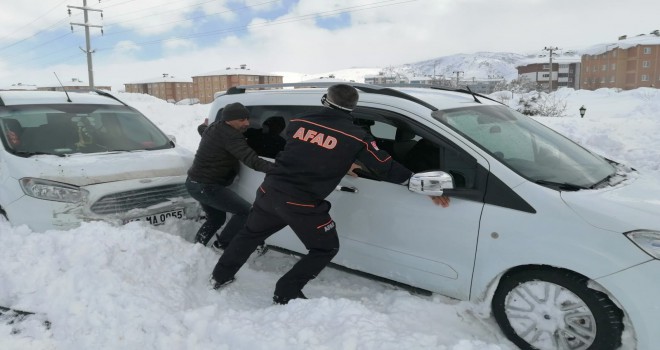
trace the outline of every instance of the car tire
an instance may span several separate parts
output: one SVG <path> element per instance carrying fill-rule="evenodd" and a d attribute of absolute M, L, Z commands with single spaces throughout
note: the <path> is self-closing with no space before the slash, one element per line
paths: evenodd
<path fill-rule="evenodd" d="M 622 321 L 623 313 L 605 293 L 591 289 L 587 286 L 588 278 L 567 270 L 538 267 L 540 268 L 512 271 L 504 274 L 493 296 L 492 305 L 493 315 L 506 337 L 523 350 L 577 349 L 584 350 L 613 350 L 619 348 L 624 327 Z"/>

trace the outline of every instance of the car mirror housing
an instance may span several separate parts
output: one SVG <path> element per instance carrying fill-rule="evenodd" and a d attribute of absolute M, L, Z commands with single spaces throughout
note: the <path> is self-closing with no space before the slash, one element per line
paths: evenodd
<path fill-rule="evenodd" d="M 451 175 L 442 171 L 429 171 L 413 174 L 410 179 L 408 186 L 409 190 L 418 193 L 431 196 L 439 196 L 443 195 L 443 190 L 454 189 L 454 182 Z"/>

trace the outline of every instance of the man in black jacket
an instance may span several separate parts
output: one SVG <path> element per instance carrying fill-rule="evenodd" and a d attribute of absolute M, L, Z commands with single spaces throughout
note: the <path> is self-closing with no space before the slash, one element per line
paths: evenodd
<path fill-rule="evenodd" d="M 277 282 L 273 299 L 275 303 L 286 304 L 292 299 L 305 298 L 302 289 L 306 283 L 318 275 L 337 253 L 339 245 L 335 222 L 329 215 L 330 203 L 324 199 L 336 188 L 340 181 L 353 167 L 354 162 L 358 160 L 384 181 L 400 184 L 407 184 L 412 172 L 393 160 L 386 152 L 379 150 L 374 139 L 362 128 L 354 124 L 350 113 L 358 102 L 358 91 L 350 85 L 338 84 L 330 87 L 322 99 L 323 105 L 328 107 L 317 113 L 290 120 L 287 132 L 287 143 L 276 159 L 275 166 L 266 176 L 264 181 L 257 191 L 256 199 L 245 226 L 226 249 L 214 269 L 210 281 L 213 288 L 217 289 L 233 281 L 235 275 L 258 245 L 268 237 L 289 225 L 309 251 Z M 444 206 L 448 205 L 448 197 L 433 199 L 435 203 Z"/>
<path fill-rule="evenodd" d="M 213 243 L 214 249 L 224 249 L 245 224 L 251 205 L 227 187 L 232 183 L 239 170 L 239 161 L 256 171 L 267 172 L 273 168 L 273 164 L 258 157 L 254 150 L 249 147 L 242 133 L 249 127 L 249 111 L 241 103 L 233 103 L 223 107 L 221 120 L 213 123 L 201 131 L 202 137 L 192 166 L 188 171 L 187 188 L 192 197 L 199 201 L 206 214 L 206 221 L 199 229 L 195 238 L 196 242 L 206 245 L 215 233 L 217 240 Z M 225 222 L 227 212 L 232 213 L 232 217 L 220 234 L 216 234 Z"/>

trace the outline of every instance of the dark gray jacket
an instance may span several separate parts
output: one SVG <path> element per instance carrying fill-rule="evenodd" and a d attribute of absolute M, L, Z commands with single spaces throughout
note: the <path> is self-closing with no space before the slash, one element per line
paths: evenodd
<path fill-rule="evenodd" d="M 226 186 L 230 185 L 233 181 L 239 170 L 239 162 L 243 162 L 247 166 L 257 171 L 263 172 L 267 173 L 273 166 L 273 164 L 258 157 L 255 151 L 249 147 L 243 134 L 229 125 L 221 121 L 210 124 L 203 132 L 201 140 L 192 166 L 188 171 L 188 177 L 192 180 L 200 183 L 219 184 Z"/>

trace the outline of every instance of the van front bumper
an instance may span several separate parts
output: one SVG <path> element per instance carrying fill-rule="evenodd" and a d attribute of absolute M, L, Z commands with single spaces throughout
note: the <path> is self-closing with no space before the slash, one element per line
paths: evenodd
<path fill-rule="evenodd" d="M 660 295 L 660 279 L 656 278 L 660 275 L 660 261 L 652 260 L 608 276 L 594 280 L 608 290 L 623 307 L 633 327 L 637 344 L 627 344 L 635 340 L 623 338 L 624 346 L 632 345 L 636 350 L 652 350 L 657 349 L 660 342 L 660 333 L 657 329 L 660 312 L 660 303 L 658 299 Z"/>

